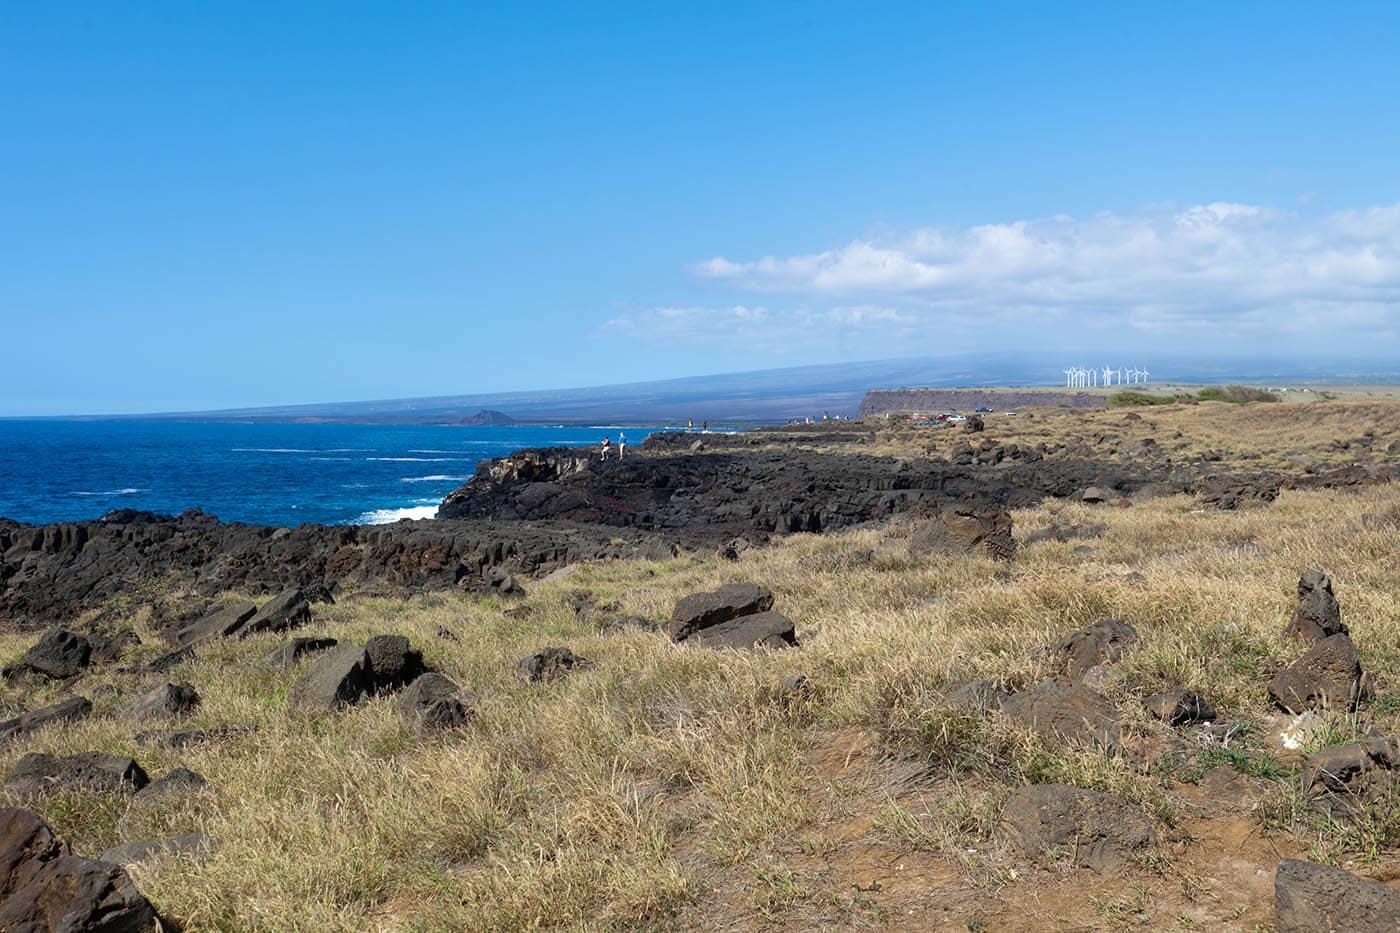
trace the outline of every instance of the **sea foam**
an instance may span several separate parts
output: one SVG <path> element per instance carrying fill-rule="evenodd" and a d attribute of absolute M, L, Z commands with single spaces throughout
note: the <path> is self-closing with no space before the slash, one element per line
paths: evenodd
<path fill-rule="evenodd" d="M 362 513 L 354 523 L 359 524 L 386 524 L 396 522 L 403 519 L 417 520 L 434 518 L 438 508 L 437 504 L 422 506 L 373 510 Z"/>

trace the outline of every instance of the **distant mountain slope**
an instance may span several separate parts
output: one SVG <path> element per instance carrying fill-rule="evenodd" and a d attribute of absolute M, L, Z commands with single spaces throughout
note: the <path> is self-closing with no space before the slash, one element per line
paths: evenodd
<path fill-rule="evenodd" d="M 1133 362 L 1118 355 L 1084 353 L 1071 360 L 1062 355 L 986 354 L 939 358 L 927 357 L 816 365 L 592 387 L 235 409 L 140 416 L 149 419 L 228 421 L 403 423 L 460 423 L 481 413 L 525 424 L 593 424 L 609 422 L 677 423 L 687 421 L 770 423 L 823 414 L 854 416 L 869 389 L 1058 385 L 1060 370 L 1070 363 Z M 1291 380 L 1297 382 L 1393 382 L 1400 374 L 1394 361 L 1375 362 L 1179 360 L 1147 359 L 1155 378 L 1194 382 Z"/>

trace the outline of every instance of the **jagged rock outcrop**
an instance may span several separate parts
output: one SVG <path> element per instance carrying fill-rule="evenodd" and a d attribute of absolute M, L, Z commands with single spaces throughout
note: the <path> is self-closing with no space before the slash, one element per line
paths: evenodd
<path fill-rule="evenodd" d="M 0 519 L 0 621 L 27 628 L 47 626 L 134 590 L 136 580 L 161 578 L 178 587 L 209 596 L 227 590 L 278 594 L 296 587 L 305 594 L 329 592 L 346 584 L 370 591 L 419 591 L 449 588 L 496 593 L 504 576 L 542 574 L 576 561 L 631 556 L 666 558 L 674 555 L 678 536 L 553 523 L 523 524 L 511 522 L 412 522 L 379 526 L 299 526 L 292 529 L 225 523 L 196 511 L 170 516 L 126 510 L 110 513 L 98 521 L 35 526 Z M 174 623 L 182 646 L 236 633 L 258 613 L 242 602 L 222 616 Z M 60 676 L 70 676 L 81 661 L 56 666 L 35 658 Z M 269 620 L 268 628 L 278 629 L 294 612 Z M 81 656 L 81 646 L 62 658 Z"/>

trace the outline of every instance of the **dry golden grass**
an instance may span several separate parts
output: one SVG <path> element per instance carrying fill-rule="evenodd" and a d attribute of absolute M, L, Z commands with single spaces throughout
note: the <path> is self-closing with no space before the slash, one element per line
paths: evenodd
<path fill-rule="evenodd" d="M 1136 698 L 1172 686 L 1192 687 L 1211 699 L 1224 718 L 1257 725 L 1268 715 L 1268 676 L 1303 650 L 1281 637 L 1299 572 L 1313 566 L 1329 572 L 1376 692 L 1362 716 L 1386 734 L 1400 728 L 1400 582 L 1394 526 L 1362 525 L 1363 513 L 1400 514 L 1400 486 L 1361 492 L 1285 492 L 1269 509 L 1204 513 L 1187 497 L 1154 499 L 1126 509 L 1053 503 L 1014 515 L 1018 537 L 1052 520 L 1108 524 L 1101 539 L 1026 546 L 1010 567 L 977 557 L 910 560 L 906 527 L 784 539 L 735 563 L 695 560 L 593 564 L 530 591 L 531 615 L 514 619 L 497 602 L 447 594 L 394 600 L 349 597 L 319 611 L 312 630 L 352 642 L 386 630 L 406 634 L 432 665 L 483 697 L 477 718 L 461 732 L 422 738 L 400 722 L 388 697 L 338 713 L 302 714 L 285 708 L 291 674 L 268 669 L 260 659 L 282 640 L 270 635 L 211 647 L 170 676 L 195 684 L 205 701 L 189 725 L 252 724 L 255 732 L 179 751 L 138 747 L 119 712 L 146 683 L 103 672 L 81 684 L 98 708 L 92 719 L 27 738 L 0 753 L 5 770 L 26 750 L 132 754 L 154 777 L 179 764 L 206 775 L 209 792 L 129 815 L 122 799 L 53 797 L 37 805 L 82 854 L 96 855 L 118 839 L 118 819 L 138 839 L 199 830 L 217 840 L 207 862 L 159 861 L 134 867 L 133 877 L 160 909 L 195 930 L 406 930 L 901 926 L 890 905 L 839 875 L 853 840 L 909 852 L 910 863 L 960 879 L 969 917 L 1000 908 L 1029 874 L 1070 871 L 1052 857 L 1040 868 L 1015 858 L 995 831 L 1001 800 L 1020 781 L 1065 781 L 1127 795 L 1151 811 L 1165 840 L 1189 841 L 1190 808 L 1175 795 L 1179 774 L 1138 769 L 1129 759 L 1055 747 L 998 721 L 941 711 L 935 695 L 951 679 L 994 676 L 1021 687 L 1048 673 L 1031 649 L 1110 614 L 1137 626 L 1143 646 L 1115 668 L 1105 688 L 1133 736 L 1155 734 Z M 629 613 L 664 619 L 677 597 L 736 579 L 760 582 L 776 591 L 778 608 L 796 621 L 802 648 L 783 652 L 713 652 L 679 647 L 647 631 L 601 632 L 575 618 L 567 597 L 578 588 Z M 1395 834 L 1383 820 L 1368 829 L 1317 823 L 1279 781 L 1267 818 L 1275 833 L 1317 856 L 1397 866 Z M 594 664 L 552 685 L 526 685 L 514 676 L 515 661 L 549 644 L 566 644 Z M 1142 867 L 1146 908 L 1189 887 L 1165 859 Z M 868 740 L 866 769 L 848 769 L 835 738 Z M 1107 927 L 1125 902 L 1106 893 L 1087 916 Z M 3 687 L 6 707 L 36 706 L 50 697 Z M 788 697 L 779 681 L 797 673 L 810 679 L 811 697 Z M 0 649 L 14 657 L 33 639 L 6 635 Z M 1145 582 L 1089 579 L 1138 570 Z M 139 617 L 145 656 L 160 650 Z M 1246 744 L 1241 768 L 1264 759 Z"/>

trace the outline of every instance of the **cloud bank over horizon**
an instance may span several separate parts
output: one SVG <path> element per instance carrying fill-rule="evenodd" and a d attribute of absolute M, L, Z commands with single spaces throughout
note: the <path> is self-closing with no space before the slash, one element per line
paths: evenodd
<path fill-rule="evenodd" d="M 603 331 L 658 341 L 697 340 L 720 344 L 803 348 L 826 346 L 862 352 L 911 340 L 942 340 L 955 350 L 985 346 L 989 333 L 1025 347 L 1064 341 L 1136 342 L 1191 351 L 1247 340 L 1263 350 L 1305 339 L 1300 351 L 1382 350 L 1400 334 L 1400 204 L 1321 213 L 1225 202 L 1189 206 L 1151 205 L 1130 213 L 1102 212 L 1083 218 L 1065 216 L 954 228 L 930 226 L 901 233 L 865 237 L 822 252 L 750 259 L 710 258 L 690 267 L 694 277 L 743 297 L 735 303 L 657 307 L 619 314 L 604 324 Z"/>

